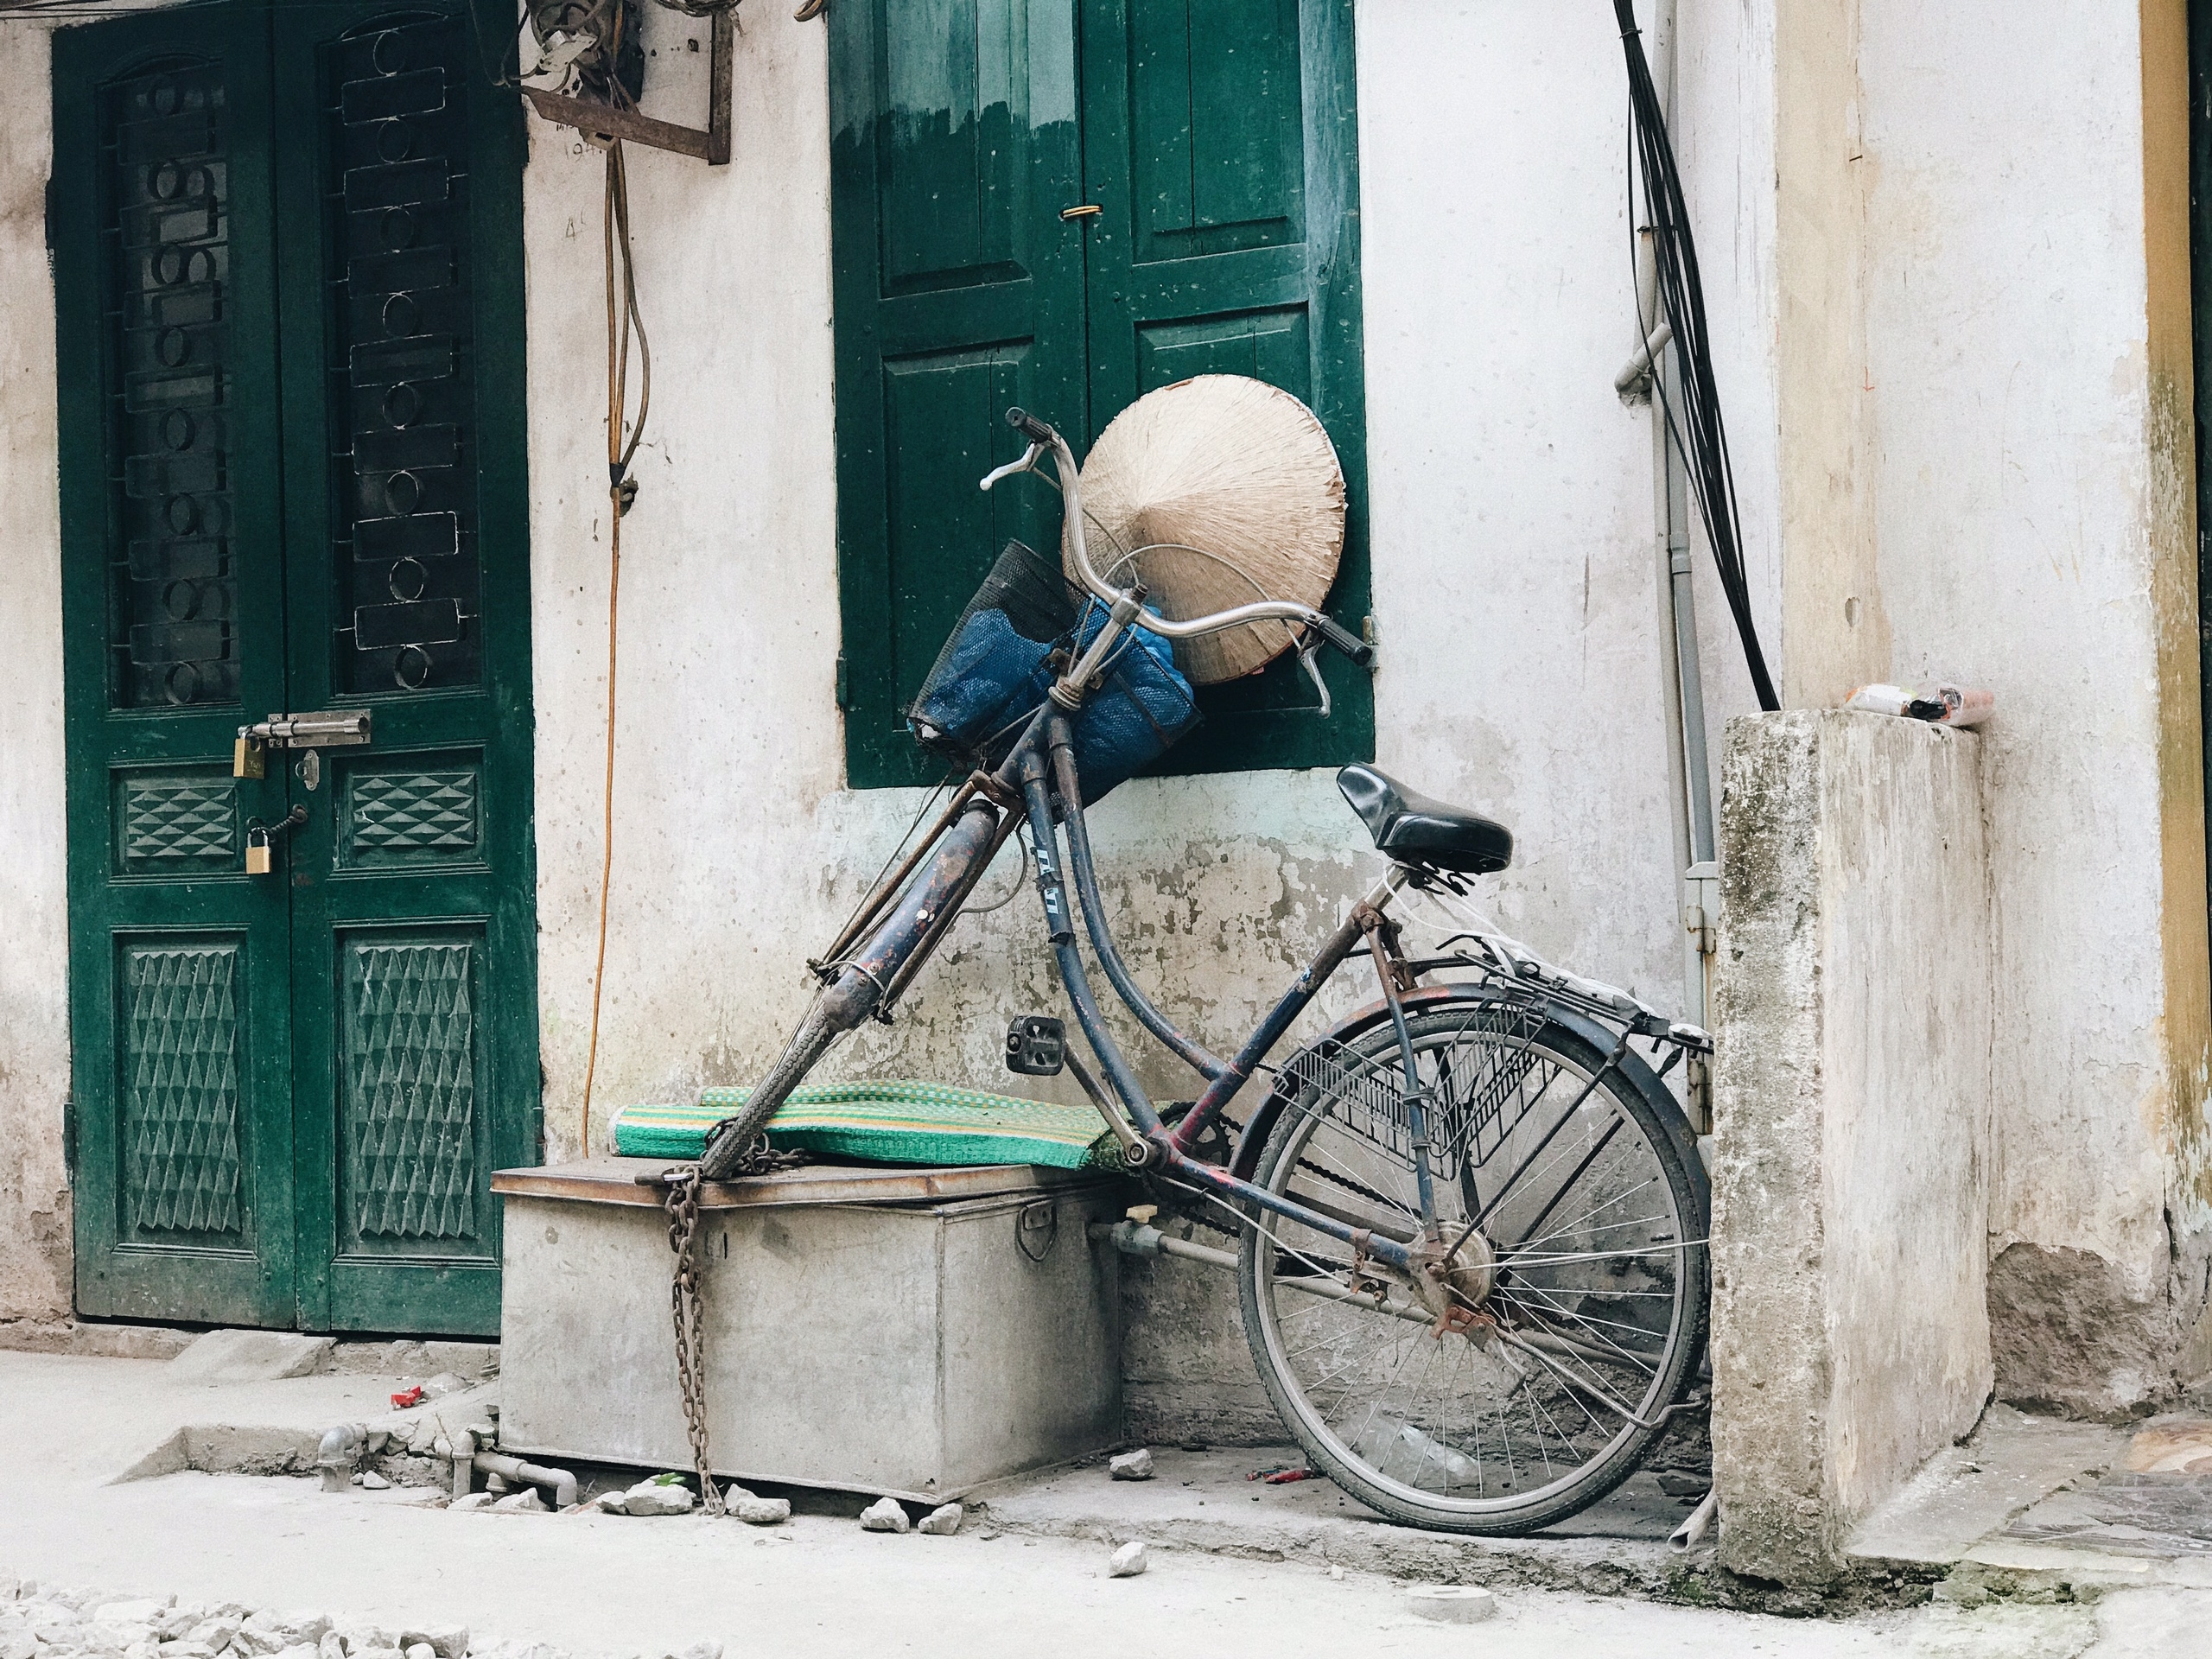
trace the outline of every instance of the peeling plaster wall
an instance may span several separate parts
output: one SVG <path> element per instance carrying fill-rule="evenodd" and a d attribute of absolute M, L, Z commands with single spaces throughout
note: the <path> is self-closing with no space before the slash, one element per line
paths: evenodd
<path fill-rule="evenodd" d="M 2132 1410 L 2171 1384 L 2178 1323 L 2201 1299 L 2205 990 L 2203 823 L 2195 639 L 2195 536 L 2189 428 L 2185 123 L 2179 3 L 1859 0 L 1846 8 L 1785 3 L 1782 153 L 1787 690 L 1793 703 L 1828 703 L 1865 680 L 1955 673 L 1997 690 L 1985 756 L 1997 983 L 1992 1289 L 2001 1390 L 2098 1413 Z M 2056 1299 L 2086 1340 L 2055 1339 L 2048 1316 Z"/>
<path fill-rule="evenodd" d="M 45 181 L 50 149 L 48 36 L 43 30 L 0 26 L 0 637 L 10 640 L 9 689 L 0 697 L 0 1319 L 51 1318 L 68 1311 L 71 1211 L 62 1162 L 62 1103 L 68 1089 L 66 872 L 53 296 L 44 245 Z"/>
<path fill-rule="evenodd" d="M 1674 1008 L 1681 1005 L 1648 410 L 1622 407 L 1611 380 L 1635 342 L 1620 42 L 1605 10 L 1411 0 L 1358 10 L 1364 296 L 1380 762 L 1431 793 L 1481 806 L 1516 829 L 1521 851 L 1493 909 L 1533 945 Z M 630 168 L 641 302 L 659 351 L 638 505 L 625 520 L 615 869 L 591 1138 L 601 1146 L 611 1107 L 757 1075 L 810 995 L 801 958 L 824 944 L 918 809 L 912 791 L 846 791 L 832 684 L 837 645 L 824 36 L 772 19 L 738 41 L 736 164 L 723 170 L 632 149 Z M 535 121 L 527 186 L 543 1039 L 550 1157 L 578 1147 L 595 938 L 607 593 L 599 155 Z M 1093 823 L 1109 906 L 1136 971 L 1169 1011 L 1218 1046 L 1247 1029 L 1377 867 L 1326 771 L 1133 782 L 1103 805 Z M 1685 156 L 1701 207 L 1717 214 L 1707 282 L 1740 429 L 1745 512 L 1764 606 L 1776 595 L 1765 277 L 1770 161 L 1738 143 L 1740 101 L 1758 93 L 1759 41 L 1733 13 L 1711 19 L 1684 60 L 1685 100 L 1724 112 Z M 830 1072 L 929 1076 L 1079 1100 L 1071 1084 L 1011 1078 L 997 1058 L 1007 1014 L 1062 1007 L 1027 890 L 999 912 L 963 921 L 889 1029 L 870 1028 L 828 1064 Z M 1181 1263 L 1147 1263 L 1126 1274 L 1132 1424 L 1230 1441 L 1281 1433 L 1250 1375 L 1230 1283 Z M 1703 594 L 1714 721 L 1751 706 L 1718 591 Z M 1171 1100 L 1195 1091 L 1189 1076 L 1140 1043 L 1147 1084 Z M 1352 973 L 1331 1005 L 1370 994 Z"/>
<path fill-rule="evenodd" d="M 1363 226 L 1380 761 L 1432 792 L 1482 805 L 1514 825 L 1522 853 L 1496 909 L 1533 943 L 1673 1007 L 1680 1000 L 1650 511 L 1649 416 L 1621 407 L 1610 382 L 1634 340 L 1618 38 L 1600 9 L 1568 19 L 1484 2 L 1363 7 L 1360 21 Z M 641 302 L 659 351 L 638 505 L 625 520 L 616 854 L 592 1137 L 613 1104 L 744 1078 L 766 1065 L 809 995 L 800 959 L 824 942 L 917 810 L 911 791 L 845 791 L 832 683 L 837 645 L 823 35 L 773 22 L 743 35 L 736 54 L 737 163 L 724 170 L 632 149 L 630 166 Z M 598 890 L 607 579 L 598 153 L 537 122 L 527 184 L 543 1021 L 550 1154 L 578 1145 Z M 1210 1040 L 1233 1041 L 1370 876 L 1374 860 L 1325 771 L 1136 782 L 1103 804 L 1095 824 L 1109 902 L 1141 976 Z M 891 1029 L 869 1031 L 832 1065 L 1014 1087 L 995 1058 L 1007 1014 L 1058 1005 L 1027 892 L 1000 912 L 964 921 Z M 1190 1092 L 1185 1076 L 1153 1060 L 1146 1075 L 1169 1097 Z"/>

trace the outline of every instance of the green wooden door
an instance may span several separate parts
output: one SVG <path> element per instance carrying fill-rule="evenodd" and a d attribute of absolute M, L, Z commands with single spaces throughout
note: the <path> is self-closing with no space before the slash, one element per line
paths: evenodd
<path fill-rule="evenodd" d="M 537 1117 L 520 319 L 519 107 L 471 79 L 466 17 L 439 4 L 226 6 L 67 31 L 57 37 L 56 264 L 61 349 L 79 1307 L 87 1313 L 323 1328 L 469 1333 L 497 1329 L 499 1236 L 489 1171 L 535 1157 Z M 368 709 L 372 745 L 272 756 L 264 779 L 229 777 L 234 728 L 275 710 Z M 155 151 L 129 122 L 133 100 L 218 111 L 212 137 L 170 116 L 171 143 L 222 147 Z M 245 827 L 305 810 L 265 876 L 244 874 Z M 149 311 L 198 283 L 190 327 Z M 207 205 L 190 223 L 141 208 L 172 197 Z"/>
<path fill-rule="evenodd" d="M 1204 372 L 1246 373 L 1291 390 L 1314 408 L 1337 443 L 1351 493 L 1347 548 L 1328 608 L 1357 632 L 1369 610 L 1353 60 L 1347 0 L 859 0 L 830 11 L 843 701 L 850 782 L 860 787 L 931 781 L 935 769 L 906 734 L 900 713 L 1006 536 L 1055 546 L 1054 498 L 1033 486 L 981 495 L 975 480 L 1017 449 L 1001 417 L 1017 401 L 1060 425 L 1079 452 L 1141 392 Z M 1372 754 L 1372 691 L 1365 672 L 1329 658 L 1335 717 L 1325 722 L 1294 663 L 1200 694 L 1206 722 L 1167 756 L 1164 770 L 1330 765 Z"/>

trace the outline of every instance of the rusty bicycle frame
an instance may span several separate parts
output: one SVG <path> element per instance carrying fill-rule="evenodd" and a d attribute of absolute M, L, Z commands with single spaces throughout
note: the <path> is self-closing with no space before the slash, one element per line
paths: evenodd
<path fill-rule="evenodd" d="M 1372 658 L 1369 645 L 1309 607 L 1273 601 L 1178 623 L 1143 610 L 1144 588 L 1112 589 L 1084 554 L 1074 460 L 1058 433 L 1016 409 L 1007 420 L 1031 441 L 1024 459 L 988 476 L 984 487 L 1053 452 L 1075 566 L 1095 596 L 1110 606 L 1104 626 L 1078 651 L 997 766 L 971 773 L 912 852 L 875 887 L 813 969 L 825 988 L 738 1116 L 717 1126 L 698 1167 L 702 1179 L 726 1179 L 737 1171 L 769 1117 L 837 1039 L 870 1018 L 884 1020 L 951 926 L 1006 840 L 1026 823 L 1035 857 L 1037 889 L 1061 983 L 1114 1099 L 1078 1064 L 1073 1068 L 1135 1170 L 1182 1182 L 1249 1217 L 1265 1210 L 1353 1247 L 1355 1260 L 1402 1274 L 1440 1320 L 1480 1317 L 1454 1284 L 1450 1267 L 1477 1230 L 1472 1224 L 1448 1241 L 1440 1218 L 1429 1154 L 1430 1090 L 1421 1083 L 1406 1014 L 1420 974 L 1442 963 L 1408 963 L 1386 908 L 1406 886 L 1427 883 L 1435 874 L 1399 861 L 1348 912 L 1230 1059 L 1218 1058 L 1167 1018 L 1135 983 L 1106 925 L 1074 755 L 1071 721 L 1111 665 L 1116 641 L 1133 626 L 1181 638 L 1262 619 L 1298 623 L 1306 630 L 1298 648 L 1307 666 L 1323 642 L 1363 664 Z M 1334 973 L 1363 945 L 1376 969 L 1403 1077 L 1402 1101 L 1419 1205 L 1419 1230 L 1408 1238 L 1318 1210 L 1195 1156 L 1194 1151 Z M 1163 1120 L 1108 1028 L 1076 940 L 1076 912 L 1113 992 L 1147 1031 L 1206 1081 L 1198 1097 L 1172 1127 Z M 1522 1001 L 1532 995 L 1587 1010 L 1626 1027 L 1609 1066 L 1618 1064 L 1630 1033 L 1681 1044 L 1690 1034 L 1619 994 L 1528 964 L 1458 958 Z M 1062 828 L 1075 891 L 1071 907 L 1059 848 Z M 1543 970 L 1541 992 L 1520 976 Z"/>

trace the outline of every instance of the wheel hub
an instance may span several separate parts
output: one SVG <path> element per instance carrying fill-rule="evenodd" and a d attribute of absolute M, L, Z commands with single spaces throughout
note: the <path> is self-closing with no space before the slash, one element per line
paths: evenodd
<path fill-rule="evenodd" d="M 1449 1247 L 1442 1238 L 1433 1239 L 1415 1254 L 1414 1283 L 1423 1305 L 1442 1319 L 1482 1307 L 1492 1293 L 1497 1275 L 1495 1248 L 1479 1230 L 1472 1230 Z"/>

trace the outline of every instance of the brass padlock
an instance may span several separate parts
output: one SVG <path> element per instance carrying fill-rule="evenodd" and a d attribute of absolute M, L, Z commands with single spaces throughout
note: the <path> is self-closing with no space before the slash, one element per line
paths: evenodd
<path fill-rule="evenodd" d="M 242 731 L 236 739 L 234 748 L 233 776 L 237 779 L 257 779 L 265 777 L 266 748 L 262 740 Z"/>
<path fill-rule="evenodd" d="M 249 825 L 245 855 L 245 870 L 248 875 L 264 875 L 271 873 L 273 867 L 273 850 L 267 828 Z"/>

